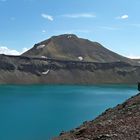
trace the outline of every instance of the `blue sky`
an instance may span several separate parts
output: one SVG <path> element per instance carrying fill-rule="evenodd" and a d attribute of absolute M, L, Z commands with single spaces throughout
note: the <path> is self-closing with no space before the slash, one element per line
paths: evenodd
<path fill-rule="evenodd" d="M 0 53 L 6 52 L 13 54 L 17 54 L 22 52 L 27 48 L 31 48 L 34 44 L 39 42 L 52 36 L 67 33 L 72 33 L 82 37 L 90 39 L 90 40 L 99 42 L 107 48 L 116 52 L 123 55 L 131 57 L 140 57 L 140 15 L 139 17 L 140 10 L 140 0 L 115 0 L 117 1 L 109 0 L 0 0 Z"/>

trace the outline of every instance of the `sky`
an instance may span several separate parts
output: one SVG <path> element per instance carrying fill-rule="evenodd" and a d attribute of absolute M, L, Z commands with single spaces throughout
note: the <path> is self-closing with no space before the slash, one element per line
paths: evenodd
<path fill-rule="evenodd" d="M 122 55 L 133 58 L 140 58 L 140 15 L 139 17 L 140 9 L 140 0 L 78 0 L 0 0 L 0 53 L 10 54 L 14 54 L 18 55 L 22 53 L 33 46 L 34 44 L 49 38 L 54 35 L 58 35 L 68 33 L 72 34 L 76 34 L 77 36 L 101 43 L 105 47 Z"/>

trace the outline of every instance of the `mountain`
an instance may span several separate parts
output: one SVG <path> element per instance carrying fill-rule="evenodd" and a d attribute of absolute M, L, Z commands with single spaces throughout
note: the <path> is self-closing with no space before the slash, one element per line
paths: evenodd
<path fill-rule="evenodd" d="M 140 59 L 134 59 L 132 60 L 140 64 Z"/>
<path fill-rule="evenodd" d="M 42 83 L 47 84 L 91 84 L 124 83 L 136 83 L 139 81 L 140 73 L 140 62 L 124 57 L 113 52 L 107 49 L 100 44 L 96 42 L 92 42 L 86 39 L 78 38 L 76 35 L 68 34 L 58 36 L 54 36 L 47 40 L 41 42 L 34 45 L 34 47 L 26 52 L 20 56 L 0 55 L 0 84 L 38 84 Z"/>
<path fill-rule="evenodd" d="M 134 96 L 123 103 L 111 109 L 111 108 L 108 109 L 94 120 L 93 121 L 85 122 L 80 126 L 68 132 L 62 132 L 59 137 L 52 139 L 55 140 L 138 140 L 140 137 L 140 94 Z"/>
<path fill-rule="evenodd" d="M 86 39 L 80 38 L 79 39 L 76 35 L 70 34 L 63 34 L 65 35 L 54 36 L 47 40 L 41 42 L 37 44 L 35 44 L 33 48 L 23 54 L 23 56 L 31 56 L 44 57 L 62 60 L 67 60 L 80 61 L 80 60 L 88 62 L 115 62 L 120 61 L 127 62 L 131 62 L 131 60 L 127 58 L 117 54 L 107 49 L 100 44 L 99 43 L 90 41 Z"/>

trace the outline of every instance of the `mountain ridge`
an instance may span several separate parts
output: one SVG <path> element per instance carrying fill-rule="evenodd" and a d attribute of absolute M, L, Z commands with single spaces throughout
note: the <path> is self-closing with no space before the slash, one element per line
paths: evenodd
<path fill-rule="evenodd" d="M 74 35 L 70 35 L 64 34 L 66 35 L 55 36 L 34 45 L 35 46 L 20 56 L 0 55 L 0 84 L 101 84 L 130 83 L 136 83 L 139 81 L 140 73 L 140 64 L 136 61 L 119 55 L 105 48 L 100 44 L 96 42 L 92 42 L 86 39 L 81 39 Z"/>
<path fill-rule="evenodd" d="M 100 62 L 105 62 L 124 61 L 126 62 L 131 61 L 129 62 L 133 61 L 130 59 L 113 52 L 111 50 L 107 49 L 99 43 L 97 42 L 93 42 L 87 39 L 80 38 L 73 34 L 62 34 L 64 35 L 54 36 L 48 39 L 34 45 L 35 46 L 23 54 L 21 55 L 28 56 L 37 56 L 41 57 L 42 56 L 50 58 L 66 60 L 79 60 L 79 56 L 80 58 L 81 56 L 83 61 Z"/>

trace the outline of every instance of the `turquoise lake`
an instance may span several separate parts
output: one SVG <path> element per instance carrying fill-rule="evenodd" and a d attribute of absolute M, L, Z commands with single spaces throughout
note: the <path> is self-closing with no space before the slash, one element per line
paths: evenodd
<path fill-rule="evenodd" d="M 138 93 L 137 91 L 137 87 L 132 85 L 106 85 L 84 86 L 48 85 L 32 85 L 28 86 L 6 85 L 1 85 L 0 88 L 0 140 L 49 140 L 53 137 L 58 135 L 62 130 L 66 131 L 71 129 L 77 127 L 85 121 L 94 119 L 98 115 L 108 108 L 113 107 L 118 104 L 122 103 L 124 101 L 128 98 Z"/>

